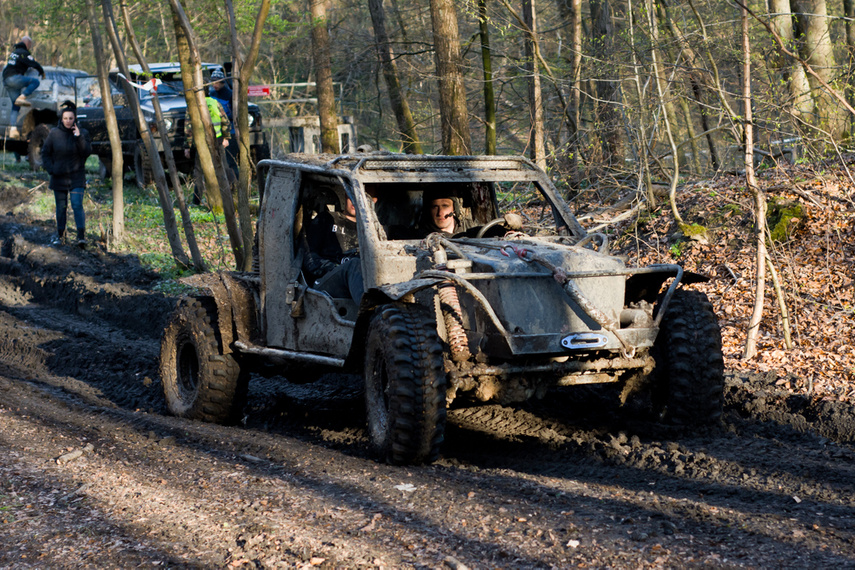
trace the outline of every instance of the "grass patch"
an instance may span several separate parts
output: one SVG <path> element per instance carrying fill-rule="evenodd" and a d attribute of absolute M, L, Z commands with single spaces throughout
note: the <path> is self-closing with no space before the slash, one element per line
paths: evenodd
<path fill-rule="evenodd" d="M 183 287 L 176 280 L 193 272 L 177 265 L 173 259 L 163 222 L 163 213 L 154 187 L 140 188 L 126 178 L 123 188 L 125 240 L 120 244 L 111 243 L 111 252 L 136 255 L 144 266 L 161 276 L 163 281 L 155 286 L 165 291 L 181 291 Z M 217 215 L 205 207 L 191 205 L 192 187 L 186 185 L 183 189 L 198 245 L 203 259 L 210 270 L 235 269 L 223 214 Z M 0 172 L 5 168 L 4 184 L 15 184 L 28 189 L 37 188 L 32 194 L 30 201 L 19 209 L 31 217 L 51 223 L 55 217 L 55 202 L 53 193 L 47 186 L 48 174 L 43 171 L 33 173 L 24 157 L 21 163 L 16 163 L 12 153 L 0 152 Z M 112 231 L 113 185 L 98 178 L 99 160 L 96 156 L 90 156 L 86 163 L 88 185 L 85 202 L 87 235 L 91 238 Z M 190 257 L 179 211 L 176 206 L 175 214 L 185 254 Z M 69 232 L 74 228 L 73 215 L 69 206 Z M 257 203 L 257 191 L 253 188 L 251 202 Z"/>

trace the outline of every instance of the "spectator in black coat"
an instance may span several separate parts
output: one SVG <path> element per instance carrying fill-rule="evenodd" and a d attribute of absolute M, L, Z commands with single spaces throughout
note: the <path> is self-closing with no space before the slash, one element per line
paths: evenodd
<path fill-rule="evenodd" d="M 17 121 L 20 107 L 32 105 L 26 98 L 40 85 L 39 79 L 27 75 L 27 71 L 31 68 L 36 70 L 43 80 L 45 76 L 44 68 L 34 59 L 30 52 L 34 41 L 28 36 L 24 36 L 14 47 L 2 72 L 2 78 L 12 103 L 10 118 L 11 132 L 11 138 L 17 138 L 19 134 L 17 127 Z"/>
<path fill-rule="evenodd" d="M 65 232 L 67 217 L 67 205 L 70 197 L 77 232 L 78 246 L 85 247 L 85 217 L 83 202 L 86 183 L 85 174 L 85 161 L 91 153 L 91 144 L 87 130 L 79 128 L 76 121 L 76 114 L 73 109 L 67 108 L 62 111 L 59 125 L 52 129 L 43 146 L 42 153 L 42 165 L 50 175 L 50 187 L 54 192 L 56 207 L 57 234 L 53 241 L 54 245 L 60 243 Z"/>

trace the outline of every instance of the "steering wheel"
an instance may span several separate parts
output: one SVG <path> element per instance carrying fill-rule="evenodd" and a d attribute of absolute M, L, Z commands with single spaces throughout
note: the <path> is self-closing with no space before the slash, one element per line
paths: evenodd
<path fill-rule="evenodd" d="M 487 231 L 496 225 L 504 223 L 509 231 L 521 231 L 523 227 L 523 219 L 520 215 L 513 213 L 506 213 L 503 217 L 494 219 L 489 222 L 480 228 L 475 237 L 478 238 L 482 238 Z"/>

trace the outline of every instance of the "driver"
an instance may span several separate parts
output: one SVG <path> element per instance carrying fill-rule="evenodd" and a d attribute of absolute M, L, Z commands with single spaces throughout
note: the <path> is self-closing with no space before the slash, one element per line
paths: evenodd
<path fill-rule="evenodd" d="M 440 233 L 447 236 L 452 236 L 464 230 L 463 226 L 455 213 L 455 203 L 457 199 L 452 192 L 441 188 L 426 190 L 423 195 L 422 217 L 419 223 L 420 234 L 424 237 L 432 233 Z"/>
<path fill-rule="evenodd" d="M 358 256 L 358 241 L 355 205 L 347 197 L 344 211 L 329 212 L 325 209 L 309 223 L 305 233 L 304 242 L 305 257 L 303 263 L 303 268 L 313 288 L 327 292 L 334 298 L 350 298 L 359 304 L 364 290 L 360 260 Z M 376 204 L 377 198 L 369 195 Z"/>

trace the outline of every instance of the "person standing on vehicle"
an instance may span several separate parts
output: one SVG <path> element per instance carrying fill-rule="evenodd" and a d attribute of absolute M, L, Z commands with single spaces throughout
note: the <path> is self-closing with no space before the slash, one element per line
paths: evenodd
<path fill-rule="evenodd" d="M 226 165 L 225 152 L 221 152 L 229 146 L 231 124 L 225 110 L 218 100 L 206 95 L 205 99 L 211 120 L 216 147 L 212 152 L 220 152 L 221 159 Z M 193 202 L 196 206 L 201 204 L 201 186 L 198 181 L 203 178 L 203 174 L 197 153 L 192 153 L 194 149 L 194 140 L 192 132 L 192 123 L 188 114 L 185 120 L 184 136 L 184 155 L 188 159 L 195 154 L 194 171 L 194 176 L 197 182 L 194 191 Z M 232 175 L 228 178 L 232 183 L 237 176 Z"/>
<path fill-rule="evenodd" d="M 75 109 L 67 108 L 62 110 L 59 125 L 51 130 L 43 145 L 42 154 L 42 163 L 44 168 L 50 175 L 49 187 L 55 192 L 57 234 L 51 243 L 60 244 L 66 228 L 68 202 L 70 197 L 77 233 L 78 246 L 85 247 L 85 216 L 83 201 L 86 183 L 85 172 L 85 163 L 91 152 L 91 144 L 88 131 L 77 126 Z"/>
<path fill-rule="evenodd" d="M 40 78 L 45 79 L 45 71 L 30 53 L 34 41 L 28 36 L 24 36 L 18 43 L 14 45 L 13 50 L 2 73 L 2 78 L 12 103 L 12 108 L 10 116 L 10 123 L 11 127 L 10 134 L 11 138 L 18 138 L 20 134 L 17 128 L 17 120 L 21 106 L 30 106 L 31 104 L 26 98 L 37 89 L 40 83 L 39 79 L 26 75 L 28 70 L 32 68 L 39 72 Z"/>

